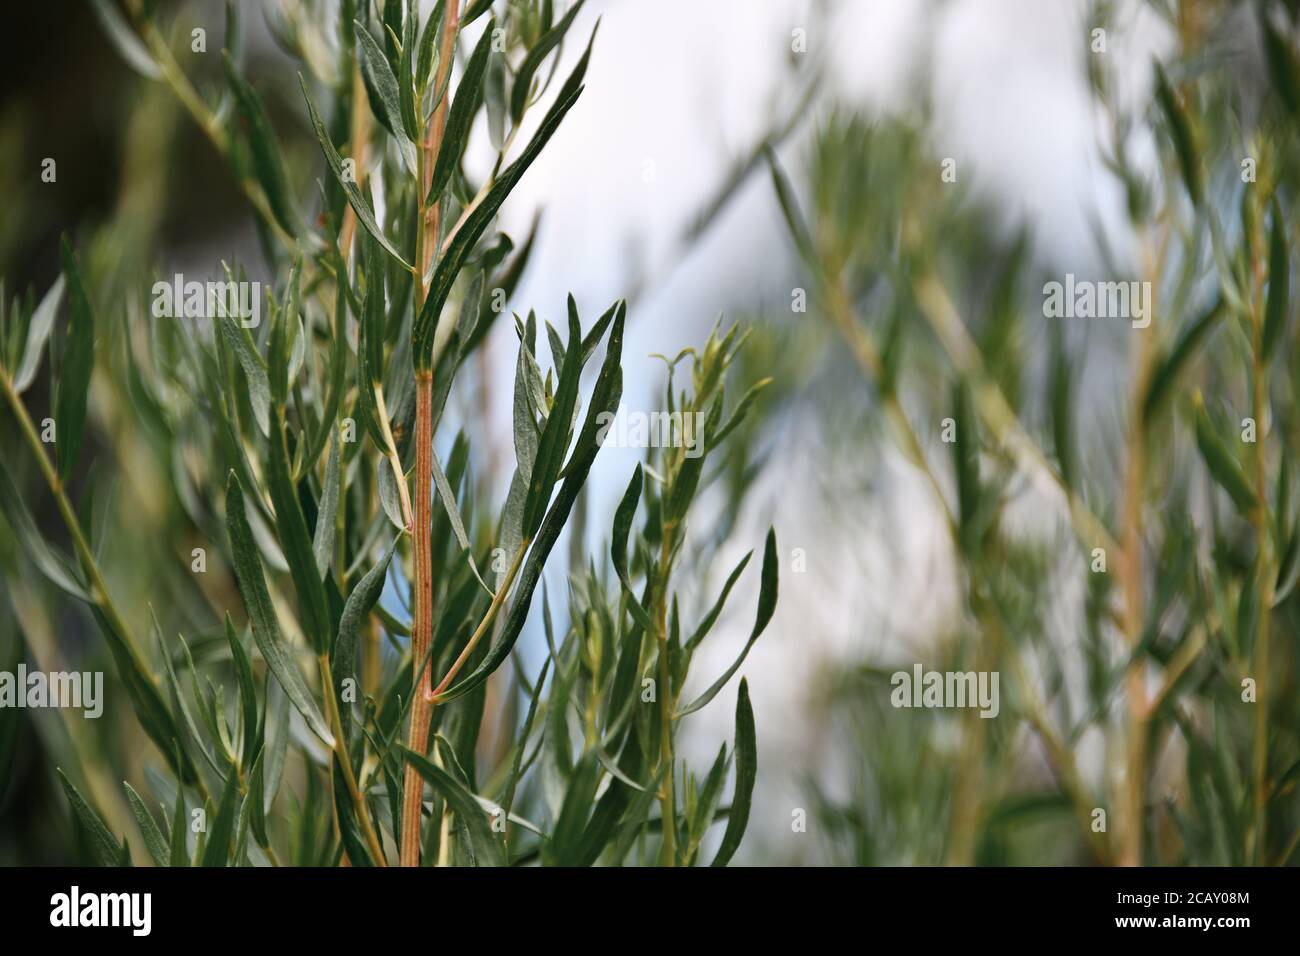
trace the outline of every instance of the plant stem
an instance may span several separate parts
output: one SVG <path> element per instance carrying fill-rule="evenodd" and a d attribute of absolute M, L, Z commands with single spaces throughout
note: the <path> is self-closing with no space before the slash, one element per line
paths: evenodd
<path fill-rule="evenodd" d="M 663 780 L 659 792 L 662 822 L 662 838 L 660 864 L 667 867 L 676 866 L 676 835 L 674 760 L 672 738 L 672 714 L 674 707 L 671 691 L 671 678 L 666 620 L 668 583 L 675 525 L 665 525 L 661 545 L 659 579 L 656 589 L 654 610 L 658 648 L 659 697 L 661 732 L 660 766 L 663 770 Z"/>
<path fill-rule="evenodd" d="M 988 373 L 979 351 L 938 278 L 928 273 L 916 282 L 915 293 L 920 309 L 955 366 L 970 382 L 975 409 L 991 430 L 1005 441 L 1010 455 L 1025 473 L 1038 479 L 1040 487 L 1053 489 L 1065 497 L 1070 521 L 1078 537 L 1092 547 L 1102 547 L 1109 552 L 1118 551 L 1118 546 L 1107 527 L 1088 507 L 1077 493 L 1068 487 L 1022 424 L 1000 388 Z"/>
<path fill-rule="evenodd" d="M 386 442 L 386 456 L 390 464 L 399 496 L 403 519 L 408 531 L 412 530 L 413 519 L 408 487 L 391 430 L 382 385 L 375 382 L 374 391 L 380 426 Z"/>
<path fill-rule="evenodd" d="M 209 108 L 177 63 L 166 41 L 151 21 L 145 21 L 142 25 L 143 40 L 152 54 L 165 82 L 222 158 L 230 162 L 230 144 L 220 119 Z M 299 243 L 283 229 L 273 212 L 265 192 L 252 176 L 240 176 L 237 182 L 268 228 L 287 250 L 299 250 Z"/>
<path fill-rule="evenodd" d="M 420 369 L 416 374 L 416 420 L 413 438 L 416 449 L 416 494 L 414 521 L 414 615 L 411 644 L 413 665 L 412 704 L 407 746 L 416 753 L 424 754 L 432 715 L 428 653 L 432 638 L 432 572 L 431 547 L 432 457 L 432 372 Z M 423 780 L 409 763 L 405 770 L 402 821 L 401 865 L 418 867 L 420 846 L 419 838 Z"/>
<path fill-rule="evenodd" d="M 1256 683 L 1256 696 L 1252 759 L 1254 772 L 1253 779 L 1254 811 L 1253 857 L 1256 865 L 1264 864 L 1268 797 L 1267 753 L 1268 697 L 1265 691 L 1269 676 L 1270 613 L 1273 597 L 1275 575 L 1271 529 L 1267 503 L 1267 461 L 1263 430 L 1266 412 L 1266 382 L 1268 367 L 1263 352 L 1262 269 L 1256 256 L 1252 360 L 1252 410 L 1256 431 L 1254 446 L 1257 505 L 1251 517 L 1256 529 L 1258 553 L 1257 557 L 1258 615 L 1253 667 Z"/>
<path fill-rule="evenodd" d="M 369 140 L 368 102 L 359 65 L 354 69 L 351 96 L 351 124 L 349 136 L 350 147 L 356 168 L 356 176 L 358 189 L 363 185 L 367 173 Z M 349 202 L 345 208 L 340 237 L 340 252 L 343 262 L 347 262 L 357 221 L 355 211 Z"/>
<path fill-rule="evenodd" d="M 327 720 L 335 740 L 335 753 L 356 811 L 357 818 L 376 866 L 382 867 L 387 865 L 382 846 L 373 827 L 368 809 L 354 773 L 335 694 L 335 687 L 329 655 L 324 653 L 318 657 Z"/>
<path fill-rule="evenodd" d="M 440 150 L 445 129 L 450 91 L 446 90 L 430 118 L 422 151 L 425 159 L 420 185 L 419 205 L 422 211 L 425 235 L 421 255 L 416 263 L 420 270 L 420 285 L 422 290 L 425 275 L 429 272 L 437 246 L 440 221 L 440 202 L 426 209 L 424 205 L 431 184 L 434 166 Z M 446 0 L 438 68 L 434 83 L 434 91 L 443 89 L 452 64 L 459 25 L 459 0 Z"/>
<path fill-rule="evenodd" d="M 412 636 L 412 659 L 413 663 L 411 716 L 408 734 L 408 748 L 422 755 L 425 751 L 432 712 L 430 664 L 426 661 L 432 637 L 432 580 L 431 523 L 433 434 L 431 369 L 421 368 L 417 357 L 416 380 L 416 423 L 413 438 L 416 449 L 416 499 L 413 535 L 415 574 L 414 616 Z M 425 276 L 437 241 L 438 225 L 438 205 L 426 209 L 425 203 L 445 127 L 447 91 L 430 119 L 425 138 L 417 157 L 417 213 L 414 304 L 416 316 L 422 311 L 426 297 Z M 404 776 L 400 861 L 402 866 L 419 866 L 420 828 L 423 780 L 408 763 Z M 443 89 L 450 72 L 457 33 L 459 0 L 447 0 L 444 10 L 443 35 L 434 89 Z"/>
<path fill-rule="evenodd" d="M 446 691 L 457 674 L 468 660 L 474 649 L 488 630 L 508 596 L 531 541 L 526 539 L 521 544 L 501 584 L 498 588 L 483 618 L 460 654 L 436 687 L 426 693 L 430 704 L 442 703 L 441 695 Z"/>
<path fill-rule="evenodd" d="M 1135 654 L 1142 641 L 1144 621 L 1143 568 L 1143 511 L 1147 469 L 1146 423 L 1142 411 L 1150 380 L 1154 338 L 1154 326 L 1133 329 L 1138 338 L 1131 391 L 1131 405 L 1125 474 L 1121 559 L 1121 585 L 1124 597 L 1123 630 L 1131 654 L 1125 680 L 1129 722 L 1127 738 L 1122 838 L 1118 861 L 1121 866 L 1140 866 L 1143 857 L 1150 707 L 1146 686 L 1145 658 Z M 1144 238 L 1147 276 L 1158 275 L 1148 238 Z M 1157 258 L 1163 261 L 1163 250 Z"/>
<path fill-rule="evenodd" d="M 879 387 L 884 379 L 884 370 L 876 343 L 855 316 L 842 277 L 827 281 L 830 318 L 843 338 L 864 375 Z M 955 547 L 959 548 L 957 525 L 937 478 L 926 458 L 917 434 L 911 425 L 895 389 L 878 388 L 882 405 L 899 441 L 903 454 L 924 476 L 944 516 L 945 522 Z"/>
<path fill-rule="evenodd" d="M 113 628 L 121 637 L 137 669 L 161 692 L 142 650 L 137 644 L 110 595 L 96 560 L 56 470 L 48 458 L 32 421 L 6 373 L 0 369 L 0 389 L 12 411 L 27 444 L 37 462 L 70 535 L 76 552 L 90 583 L 90 594 Z"/>

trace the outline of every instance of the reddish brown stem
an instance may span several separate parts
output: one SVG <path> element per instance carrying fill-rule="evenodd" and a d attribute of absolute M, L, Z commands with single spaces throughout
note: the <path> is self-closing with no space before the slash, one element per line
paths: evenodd
<path fill-rule="evenodd" d="M 425 754 L 432 713 L 431 673 L 427 659 L 432 638 L 431 510 L 432 488 L 432 374 L 425 369 L 417 373 L 415 440 L 416 446 L 416 500 L 414 506 L 414 553 L 415 575 L 414 614 L 411 646 L 413 666 L 419 673 L 413 673 L 413 695 L 408 747 L 418 753 Z M 408 764 L 405 774 L 401 831 L 402 835 L 400 861 L 402 866 L 417 866 L 419 862 L 420 817 L 423 787 L 418 773 Z"/>
<path fill-rule="evenodd" d="M 416 368 L 416 422 L 414 438 L 416 450 L 416 499 L 413 547 L 416 574 L 412 642 L 413 684 L 408 746 L 417 753 L 425 754 L 432 713 L 432 687 L 427 658 L 432 636 L 432 585 L 431 520 L 433 434 L 431 370 Z M 415 304 L 417 314 L 422 310 L 425 298 L 425 278 L 436 243 L 438 227 L 437 206 L 425 209 L 425 200 L 445 127 L 447 92 L 431 118 L 420 154 L 418 177 L 418 207 Z M 423 781 L 409 764 L 405 772 L 402 813 L 400 865 L 418 867 L 420 854 L 420 828 Z M 443 89 L 450 71 L 458 27 L 459 0 L 447 0 L 439 62 L 434 90 Z"/>

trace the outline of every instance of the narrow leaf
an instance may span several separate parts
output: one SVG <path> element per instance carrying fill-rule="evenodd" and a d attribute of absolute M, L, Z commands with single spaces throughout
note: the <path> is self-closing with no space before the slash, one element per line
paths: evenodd
<path fill-rule="evenodd" d="M 1285 329 L 1289 305 L 1289 283 L 1290 259 L 1285 220 L 1280 205 L 1275 197 L 1272 204 L 1272 225 L 1270 237 L 1269 281 L 1261 343 L 1262 362 L 1267 366 L 1277 343 Z"/>
<path fill-rule="evenodd" d="M 333 747 L 334 741 L 297 665 L 290 650 L 283 643 L 258 552 L 245 514 L 243 494 L 237 478 L 232 471 L 227 483 L 226 517 L 239 589 L 247 609 L 255 639 L 265 661 L 291 701 L 303 716 L 311 730 L 329 747 Z"/>
<path fill-rule="evenodd" d="M 69 477 L 76 462 L 82 438 L 91 376 L 94 364 L 94 316 L 76 259 L 65 236 L 60 245 L 63 271 L 68 283 L 70 310 L 67 344 L 59 371 L 55 400 L 56 444 L 59 476 L 65 480 Z"/>
<path fill-rule="evenodd" d="M 340 460 L 339 442 L 337 438 L 332 441 L 327 461 L 326 474 L 316 518 L 316 525 L 313 538 L 313 550 L 318 574 L 323 578 L 327 575 L 334 555 L 336 526 L 340 480 Z"/>
<path fill-rule="evenodd" d="M 116 866 L 119 862 L 121 847 L 101 817 L 91 808 L 78 789 L 74 786 L 61 769 L 57 769 L 61 784 L 77 819 L 80 823 L 89 839 L 91 852 L 102 866 Z"/>
<path fill-rule="evenodd" d="M 169 849 L 161 831 L 147 807 L 139 795 L 128 783 L 124 783 L 129 805 L 143 835 L 146 848 L 155 864 L 160 867 L 169 867 Z"/>
<path fill-rule="evenodd" d="M 1196 397 L 1196 435 L 1198 447 L 1213 478 L 1230 496 L 1243 516 L 1249 516 L 1258 504 L 1257 498 L 1240 464 L 1221 440 L 1210 420 L 1198 393 Z"/>
<path fill-rule="evenodd" d="M 747 826 L 756 777 L 757 761 L 755 724 L 746 681 L 742 678 L 738 692 L 736 712 L 736 786 L 726 827 L 720 847 L 711 866 L 724 866 L 729 862 L 739 845 Z"/>
<path fill-rule="evenodd" d="M 738 658 L 719 679 L 694 701 L 675 715 L 680 718 L 701 709 L 710 702 L 741 666 L 753 645 L 769 623 L 774 612 L 777 599 L 778 585 L 778 563 L 774 529 L 770 529 L 766 541 L 757 613 L 755 623 L 748 639 Z"/>
<path fill-rule="evenodd" d="M 23 353 L 13 380 L 13 388 L 16 393 L 21 394 L 30 386 L 37 373 L 44 347 L 52 331 L 65 288 L 65 277 L 60 275 L 41 301 L 31 317 Z"/>
<path fill-rule="evenodd" d="M 161 70 L 142 42 L 119 12 L 112 0 L 89 0 L 92 10 L 99 21 L 110 42 L 125 62 L 139 74 L 150 80 L 158 80 L 162 78 Z"/>
<path fill-rule="evenodd" d="M 342 160 L 334 146 L 309 96 L 303 76 L 299 74 L 300 85 L 308 108 L 311 121 L 319 143 L 329 165 L 361 223 L 399 265 L 408 271 L 413 269 L 382 231 L 367 200 L 358 187 L 355 176 L 345 176 Z"/>
<path fill-rule="evenodd" d="M 505 866 L 505 854 L 502 846 L 490 828 L 487 816 L 472 793 L 451 775 L 420 754 L 401 746 L 400 751 L 404 757 L 447 803 L 452 812 L 464 827 L 468 836 L 469 850 L 475 865 L 494 866 Z"/>

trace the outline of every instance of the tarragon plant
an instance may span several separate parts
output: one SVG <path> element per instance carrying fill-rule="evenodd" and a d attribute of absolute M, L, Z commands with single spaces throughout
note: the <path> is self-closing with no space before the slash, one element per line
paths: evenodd
<path fill-rule="evenodd" d="M 0 510 L 18 546 L 6 555 L 7 609 L 23 638 L 14 654 L 53 662 L 49 617 L 70 597 L 89 611 L 117 672 L 112 699 L 128 701 L 147 747 L 89 738 L 70 715 L 60 774 L 88 858 L 107 864 L 553 864 L 729 862 L 745 832 L 756 767 L 754 716 L 741 680 L 734 741 L 701 778 L 679 766 L 673 743 L 683 719 L 708 704 L 733 677 L 773 613 L 777 587 L 776 539 L 769 533 L 760 565 L 757 616 L 738 660 L 695 698 L 685 696 L 689 666 L 750 560 L 736 567 L 709 608 L 679 604 L 675 578 L 705 579 L 686 543 L 693 502 L 716 472 L 717 449 L 745 416 L 756 390 L 728 403 L 724 385 L 744 336 L 720 331 L 670 365 L 665 409 L 704 421 L 699 451 L 662 447 L 636 469 L 612 519 L 608 559 L 584 559 L 583 489 L 621 395 L 626 302 L 584 322 L 572 297 L 559 327 L 516 312 L 514 380 L 496 376 L 482 351 L 528 263 L 534 235 L 517 245 L 497 227 L 499 209 L 581 97 L 595 30 L 566 74 L 559 65 L 582 0 L 560 13 L 549 0 L 438 0 L 426 18 L 413 0 L 272 3 L 267 20 L 277 41 L 301 66 L 293 96 L 316 158 L 287 149 L 240 41 L 239 4 L 229 3 L 220 69 L 195 82 L 178 50 L 199 45 L 182 14 L 167 23 L 153 2 L 90 0 L 107 38 L 150 89 L 167 90 L 220 155 L 253 211 L 271 281 L 265 295 L 240 264 L 222 265 L 215 290 L 119 271 L 148 252 L 106 253 L 111 234 L 93 244 L 89 270 L 65 241 L 61 277 L 41 300 L 16 298 L 0 324 L 0 392 L 23 453 L 0 461 Z M 480 474 L 482 428 L 470 414 L 449 425 L 468 367 L 481 390 L 511 387 L 514 467 L 504 498 Z M 542 573 L 563 533 L 571 537 L 568 607 L 553 607 Z M 99 469 L 135 485 L 140 513 L 125 518 L 85 471 L 92 451 Z M 513 652 L 530 619 L 546 639 L 545 664 L 530 678 Z M 155 547 L 114 571 L 115 535 L 157 534 Z M 34 384 L 49 353 L 53 405 L 44 417 Z M 56 533 L 36 516 L 52 501 L 64 527 Z M 674 387 L 672 368 L 690 364 L 690 388 Z M 544 373 L 537 340 L 545 332 L 553 367 Z M 118 770 L 129 777 L 123 791 L 103 782 Z M 22 479 L 33 463 L 41 479 L 24 492 Z M 321 176 L 306 189 L 305 165 Z"/>

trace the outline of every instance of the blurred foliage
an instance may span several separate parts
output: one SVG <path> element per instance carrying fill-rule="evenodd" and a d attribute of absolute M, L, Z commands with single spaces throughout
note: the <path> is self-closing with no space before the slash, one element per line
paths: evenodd
<path fill-rule="evenodd" d="M 945 178 L 924 93 L 905 119 L 867 118 L 843 108 L 817 123 L 795 178 L 769 153 L 775 192 L 800 261 L 812 328 L 776 322 L 756 335 L 811 383 L 808 404 L 855 408 L 860 425 L 838 441 L 902 459 L 947 532 L 944 550 L 959 601 L 952 625 L 887 652 L 847 671 L 836 661 L 810 694 L 843 772 L 816 772 L 808 781 L 823 852 L 843 863 L 1293 864 L 1300 831 L 1300 700 L 1297 691 L 1296 415 L 1300 365 L 1290 278 L 1296 229 L 1299 78 L 1295 5 L 1198 2 L 1148 4 L 1172 44 L 1137 99 L 1116 92 L 1128 62 L 1105 48 L 1130 23 L 1108 2 L 1091 7 L 1082 36 L 1102 163 L 1126 196 L 1126 237 L 1096 226 L 1103 281 L 1148 281 L 1154 291 L 1153 321 L 1048 317 L 1046 284 L 1086 270 L 1036 257 L 1033 235 L 979 201 L 967 174 Z M 966 712 L 895 710 L 887 704 L 890 674 L 916 661 L 939 671 L 994 671 L 1001 675 L 1002 711 L 994 721 Z M 873 485 L 858 498 L 821 498 L 838 524 L 890 505 Z M 940 593 L 948 573 L 921 589 Z"/>

